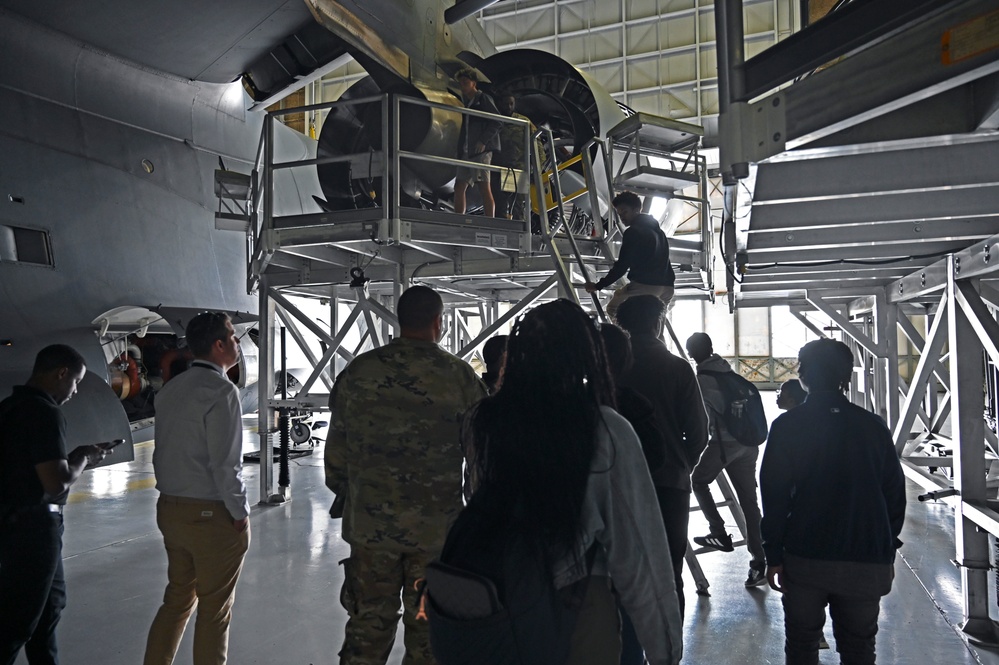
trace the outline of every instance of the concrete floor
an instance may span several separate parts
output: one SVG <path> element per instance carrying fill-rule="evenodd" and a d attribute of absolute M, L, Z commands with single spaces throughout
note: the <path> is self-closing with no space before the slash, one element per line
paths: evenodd
<path fill-rule="evenodd" d="M 75 486 L 66 511 L 65 561 L 70 599 L 59 628 L 63 665 L 134 665 L 141 662 L 147 630 L 160 601 L 165 579 L 166 558 L 154 519 L 155 492 L 151 463 L 152 443 L 136 447 L 136 461 L 90 472 Z M 252 542 L 235 601 L 229 662 L 235 665 L 287 663 L 297 665 L 336 663 L 346 616 L 338 601 L 342 575 L 338 562 L 348 556 L 348 548 L 339 535 L 339 523 L 326 514 L 332 496 L 324 486 L 321 448 L 314 456 L 292 461 L 292 502 L 278 507 L 253 507 Z M 970 648 L 955 625 L 961 621 L 960 575 L 949 559 L 953 557 L 953 511 L 945 505 L 916 503 L 917 488 L 913 485 L 893 592 L 884 600 L 878 642 L 878 662 L 900 664 L 999 665 L 999 653 Z M 711 584 L 711 597 L 695 597 L 693 580 L 687 577 L 688 613 L 685 624 L 685 662 L 693 665 L 783 663 L 783 614 L 778 594 L 766 588 L 747 590 L 742 586 L 749 560 L 744 548 L 731 553 L 710 553 L 698 557 Z M 248 464 L 245 472 L 253 503 L 258 495 L 258 466 Z M 179 665 L 191 664 L 191 625 L 176 661 Z M 698 512 L 691 518 L 691 535 L 698 535 L 706 525 Z M 820 661 L 825 665 L 839 662 L 834 651 L 821 651 Z M 389 663 L 401 663 L 402 652 L 400 639 Z M 246 433 L 245 449 L 256 449 L 255 435 Z"/>

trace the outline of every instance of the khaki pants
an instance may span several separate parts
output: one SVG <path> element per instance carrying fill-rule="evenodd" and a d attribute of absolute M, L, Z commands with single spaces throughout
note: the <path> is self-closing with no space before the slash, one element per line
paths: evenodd
<path fill-rule="evenodd" d="M 623 302 L 629 298 L 639 295 L 652 295 L 658 297 L 668 308 L 674 295 L 674 287 L 670 286 L 666 286 L 648 285 L 635 282 L 631 282 L 621 288 L 616 290 L 610 301 L 606 304 L 606 313 L 611 320 L 616 320 L 616 314 L 618 309 Z"/>
<path fill-rule="evenodd" d="M 243 532 L 238 532 L 223 502 L 162 495 L 157 504 L 157 524 L 163 535 L 168 558 L 168 581 L 163 602 L 150 628 L 143 665 L 171 665 L 188 621 L 197 606 L 194 642 L 193 665 L 223 665 L 227 662 L 228 634 L 235 589 L 250 539 L 249 523 Z"/>

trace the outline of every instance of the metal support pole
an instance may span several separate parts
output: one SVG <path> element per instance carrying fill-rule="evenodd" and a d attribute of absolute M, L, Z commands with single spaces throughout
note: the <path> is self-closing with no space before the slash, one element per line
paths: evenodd
<path fill-rule="evenodd" d="M 928 385 L 924 408 L 932 423 L 937 413 L 938 409 L 938 402 L 939 384 L 935 377 L 930 377 Z M 934 322 L 934 315 L 928 306 L 924 318 L 924 335 L 929 335 Z M 947 389 L 949 392 L 949 385 Z"/>
<path fill-rule="evenodd" d="M 719 110 L 723 113 L 728 111 L 732 103 L 743 96 L 744 86 L 742 72 L 745 61 L 743 15 L 742 0 L 715 0 L 715 19 L 717 35 L 716 42 L 718 66 Z"/>
<path fill-rule="evenodd" d="M 290 439 L 290 421 L 287 407 L 280 407 L 279 412 L 279 439 L 280 443 L 279 462 L 278 493 L 269 497 L 269 503 L 274 504 L 284 503 L 289 499 L 288 490 L 290 486 L 290 476 L 288 462 Z M 281 361 L 281 395 L 283 401 L 287 399 L 288 386 L 286 333 L 287 327 L 281 327 L 280 343 Z M 272 456 L 269 449 L 267 453 L 269 460 Z"/>
<path fill-rule="evenodd" d="M 897 347 L 897 325 L 889 319 L 884 291 L 882 290 L 875 295 L 875 303 L 872 314 L 868 335 L 875 339 L 885 353 L 871 358 L 875 376 L 873 397 L 874 407 L 874 412 L 881 416 L 890 427 L 893 421 L 889 419 L 888 406 L 893 397 L 888 390 L 889 379 L 892 372 L 890 359 L 892 355 L 888 348 L 890 342 L 896 342 L 892 345 Z M 897 352 L 894 357 L 896 367 L 895 372 L 895 383 L 897 389 Z M 898 398 L 896 393 L 894 400 L 897 405 Z"/>
<path fill-rule="evenodd" d="M 976 333 L 968 311 L 958 303 L 959 288 L 953 255 L 948 259 L 948 280 L 947 287 L 951 385 L 953 409 L 952 426 L 955 449 L 953 460 L 954 485 L 962 499 L 956 506 L 955 515 L 956 558 L 961 573 L 965 620 L 961 627 L 969 638 L 982 643 L 993 644 L 997 642 L 995 627 L 989 616 L 988 599 L 988 575 L 990 568 L 989 538 L 987 533 L 978 529 L 974 522 L 964 515 L 969 503 L 985 505 L 986 489 L 983 461 L 985 452 L 982 407 L 983 400 L 982 345 Z"/>
<path fill-rule="evenodd" d="M 274 330 L 275 304 L 268 294 L 269 290 L 266 276 L 261 275 L 258 291 L 259 335 L 258 359 L 259 363 L 258 378 L 258 436 L 260 444 L 260 471 L 259 502 L 266 505 L 273 491 L 273 473 L 271 436 L 274 423 L 274 410 L 269 404 L 274 395 Z"/>
<path fill-rule="evenodd" d="M 332 338 L 338 329 L 339 317 L 338 309 L 339 305 L 339 299 L 336 285 L 332 289 L 329 304 L 330 309 L 329 322 L 329 334 Z M 335 381 L 337 374 L 337 360 L 335 355 L 329 360 L 329 376 Z"/>
<path fill-rule="evenodd" d="M 741 140 L 741 129 L 738 125 L 738 113 L 732 105 L 742 99 L 744 91 L 743 71 L 745 60 L 743 13 L 742 0 L 715 0 L 715 11 L 718 84 L 719 90 L 720 131 L 724 140 L 721 146 L 723 152 L 722 165 L 726 165 L 725 153 L 734 148 L 734 143 Z M 734 186 L 737 180 L 748 176 L 748 164 L 744 162 L 730 164 L 730 169 L 722 173 L 723 185 Z"/>

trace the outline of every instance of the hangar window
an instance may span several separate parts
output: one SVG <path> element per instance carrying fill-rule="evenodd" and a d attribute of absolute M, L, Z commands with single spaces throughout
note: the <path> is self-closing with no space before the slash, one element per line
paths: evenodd
<path fill-rule="evenodd" d="M 0 262 L 14 262 L 49 266 L 53 265 L 51 249 L 48 233 L 41 230 L 5 225 L 0 224 Z"/>

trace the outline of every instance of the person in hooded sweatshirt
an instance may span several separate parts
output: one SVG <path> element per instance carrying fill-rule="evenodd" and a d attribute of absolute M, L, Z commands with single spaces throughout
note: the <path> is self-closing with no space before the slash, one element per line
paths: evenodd
<path fill-rule="evenodd" d="M 722 471 L 726 470 L 746 520 L 746 542 L 751 557 L 749 573 L 744 585 L 748 588 L 767 584 L 766 561 L 760 529 L 761 513 L 757 496 L 756 472 L 759 448 L 741 444 L 726 429 L 723 415 L 729 406 L 714 374 L 732 372 L 730 364 L 714 352 L 711 338 L 706 333 L 695 333 L 686 341 L 686 349 L 696 364 L 697 379 L 709 420 L 709 443 L 692 473 L 691 481 L 693 493 L 709 525 L 709 535 L 692 538 L 694 542 L 701 546 L 729 552 L 734 550 L 733 541 L 726 531 L 724 521 L 719 513 L 709 487 Z"/>

